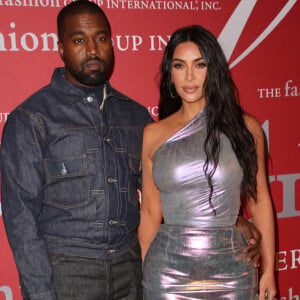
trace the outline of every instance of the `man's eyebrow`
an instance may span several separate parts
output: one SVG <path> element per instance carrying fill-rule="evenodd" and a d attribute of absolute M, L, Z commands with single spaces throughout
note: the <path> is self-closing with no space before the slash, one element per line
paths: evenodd
<path fill-rule="evenodd" d="M 71 37 L 75 35 L 85 34 L 84 33 L 82 30 L 75 30 L 77 31 L 73 31 L 71 34 Z"/>
<path fill-rule="evenodd" d="M 82 35 L 86 33 L 82 30 L 76 30 L 71 33 L 71 37 L 75 36 L 76 35 Z M 96 35 L 102 34 L 109 35 L 108 31 L 104 30 L 100 30 L 96 32 Z"/>

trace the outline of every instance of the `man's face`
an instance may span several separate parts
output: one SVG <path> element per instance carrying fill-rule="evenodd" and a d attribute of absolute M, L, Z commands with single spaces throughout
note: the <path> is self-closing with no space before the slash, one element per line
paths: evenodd
<path fill-rule="evenodd" d="M 65 18 L 63 36 L 62 41 L 59 41 L 58 46 L 60 55 L 65 64 L 65 78 L 73 84 L 84 86 L 96 86 L 100 85 L 105 81 L 106 77 L 112 66 L 113 55 L 111 38 L 107 24 L 104 17 L 99 14 L 82 13 L 82 14 L 69 15 Z"/>

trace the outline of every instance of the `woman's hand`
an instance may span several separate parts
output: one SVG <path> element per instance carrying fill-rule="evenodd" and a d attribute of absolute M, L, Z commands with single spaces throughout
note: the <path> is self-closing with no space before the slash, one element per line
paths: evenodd
<path fill-rule="evenodd" d="M 260 279 L 259 288 L 259 300 L 274 300 L 277 291 L 276 290 L 274 274 L 273 270 L 272 271 L 268 272 L 263 273 Z"/>
<path fill-rule="evenodd" d="M 253 266 L 257 268 L 259 265 L 260 260 L 261 234 L 255 226 L 255 225 L 249 222 L 244 218 L 240 216 L 239 216 L 237 220 L 236 226 L 240 228 L 243 232 L 249 244 L 244 250 L 244 253 L 247 252 L 249 253 L 247 257 L 247 261 L 249 262 L 253 261 Z"/>

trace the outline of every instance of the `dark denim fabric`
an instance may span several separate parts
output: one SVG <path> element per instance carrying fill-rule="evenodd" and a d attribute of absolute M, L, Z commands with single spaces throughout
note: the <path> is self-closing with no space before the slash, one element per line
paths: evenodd
<path fill-rule="evenodd" d="M 135 247 L 120 255 L 107 260 L 86 258 L 56 254 L 51 254 L 51 262 L 53 271 L 54 285 L 59 300 L 113 300 L 117 299 L 128 300 L 139 300 L 143 299 L 142 294 L 142 287 L 141 283 L 142 275 L 142 264 L 139 246 L 138 243 Z"/>
<path fill-rule="evenodd" d="M 22 292 L 32 299 L 56 299 L 52 279 L 52 270 L 48 253 L 54 253 L 92 258 L 109 259 L 131 248 L 137 242 L 136 231 L 139 221 L 139 206 L 136 188 L 141 174 L 140 161 L 143 127 L 152 120 L 147 110 L 142 106 L 112 88 L 106 83 L 107 96 L 104 106 L 100 108 L 101 99 L 97 99 L 96 95 L 86 93 L 63 78 L 63 68 L 55 70 L 50 84 L 37 92 L 24 102 L 9 115 L 3 132 L 1 152 L 2 191 L 2 202 L 3 216 L 8 238 L 11 245 L 20 277 Z"/>

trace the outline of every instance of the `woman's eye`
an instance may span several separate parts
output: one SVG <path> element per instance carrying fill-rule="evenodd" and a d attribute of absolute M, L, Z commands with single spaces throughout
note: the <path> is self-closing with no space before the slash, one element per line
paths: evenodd
<path fill-rule="evenodd" d="M 183 68 L 183 64 L 179 63 L 174 63 L 173 66 L 175 69 L 179 69 Z"/>
<path fill-rule="evenodd" d="M 198 68 L 202 68 L 206 67 L 206 64 L 203 62 L 201 62 L 197 64 L 196 67 Z"/>

